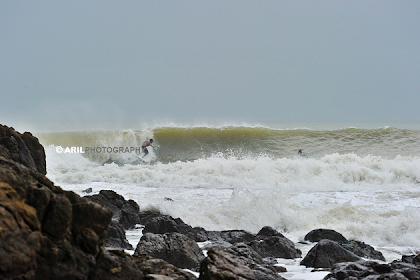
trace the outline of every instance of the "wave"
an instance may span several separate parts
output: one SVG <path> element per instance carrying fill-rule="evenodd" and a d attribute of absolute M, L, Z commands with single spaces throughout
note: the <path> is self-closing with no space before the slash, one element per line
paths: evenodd
<path fill-rule="evenodd" d="M 195 126 L 166 125 L 139 129 L 90 130 L 73 132 L 59 132 L 36 134 L 47 151 L 47 176 L 62 187 L 83 194 L 82 190 L 91 187 L 94 193 L 104 189 L 111 189 L 127 198 L 134 199 L 143 209 L 149 207 L 157 208 L 194 226 L 201 226 L 209 230 L 244 229 L 254 232 L 267 225 L 300 239 L 310 230 L 320 227 L 336 229 L 348 238 L 361 239 L 365 242 L 382 246 L 420 246 L 419 208 L 420 162 L 420 131 L 387 127 L 370 129 L 352 128 L 329 130 L 318 130 L 305 128 L 283 129 L 257 125 Z M 143 141 L 150 138 L 155 138 L 155 149 L 142 161 L 133 153 L 57 153 L 57 146 L 68 147 L 140 147 Z M 302 148 L 308 157 L 299 157 L 296 152 Z"/>
<path fill-rule="evenodd" d="M 175 217 L 180 217 L 192 226 L 201 226 L 209 230 L 244 229 L 256 232 L 263 226 L 269 225 L 286 233 L 302 237 L 310 230 L 320 227 L 331 228 L 343 233 L 348 238 L 360 238 L 364 241 L 383 246 L 389 244 L 420 247 L 420 240 L 418 240 L 420 211 L 418 207 L 420 176 L 420 157 L 406 157 L 400 156 L 390 159 L 370 155 L 361 157 L 355 154 L 331 154 L 318 158 L 275 158 L 262 155 L 254 158 L 227 157 L 220 155 L 189 161 L 182 161 L 137 165 L 127 164 L 119 166 L 115 163 L 101 164 L 93 162 L 79 154 L 56 154 L 54 145 L 46 147 L 48 177 L 64 188 L 78 192 L 90 187 L 96 192 L 103 189 L 111 189 L 127 198 L 134 199 L 144 210 L 148 207 L 156 208 Z M 172 200 L 164 200 L 166 196 Z"/>
<path fill-rule="evenodd" d="M 301 149 L 311 158 L 320 158 L 328 154 L 338 153 L 342 154 L 353 153 L 361 156 L 372 155 L 388 158 L 394 158 L 399 155 L 404 156 L 420 156 L 420 131 L 416 130 L 399 129 L 391 127 L 374 129 L 349 128 L 334 130 L 289 129 L 277 129 L 261 126 L 216 126 L 212 127 L 204 126 L 169 126 L 161 127 L 157 126 L 139 130 L 132 129 L 42 133 L 37 135 L 44 146 L 52 145 L 66 147 L 129 147 L 140 148 L 144 140 L 155 139 L 154 161 L 165 163 L 180 161 L 190 161 L 207 158 L 217 155 L 226 157 L 247 158 L 256 158 L 263 155 L 274 158 L 291 158 L 297 155 L 297 151 Z M 120 164 L 131 163 L 143 163 L 133 154 L 112 153 L 85 153 L 85 157 L 94 162 L 102 164 L 112 162 Z"/>

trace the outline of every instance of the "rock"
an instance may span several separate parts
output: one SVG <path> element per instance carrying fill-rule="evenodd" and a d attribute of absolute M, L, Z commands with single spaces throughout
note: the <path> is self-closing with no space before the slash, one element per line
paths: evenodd
<path fill-rule="evenodd" d="M 341 234 L 333 230 L 329 229 L 317 229 L 310 231 L 304 238 L 305 241 L 316 242 L 317 242 L 323 239 L 326 239 L 338 242 L 339 243 L 347 242 L 347 239 Z"/>
<path fill-rule="evenodd" d="M 419 264 L 409 263 L 402 261 L 395 261 L 390 264 L 391 266 L 392 271 L 402 273 L 407 279 L 412 280 L 416 280 L 420 279 L 420 266 Z"/>
<path fill-rule="evenodd" d="M 122 279 L 137 279 L 141 280 L 145 279 L 163 279 L 186 280 L 194 280 L 197 278 L 192 274 L 177 268 L 161 259 L 155 259 L 146 255 L 132 256 L 121 250 L 103 250 L 98 258 L 97 265 L 98 266 L 92 279 L 97 279 L 104 280 L 113 279 L 117 280 Z"/>
<path fill-rule="evenodd" d="M 195 268 L 199 267 L 200 263 L 204 258 L 204 255 L 196 242 L 184 235 L 179 233 L 174 232 L 172 233 L 160 234 L 146 233 L 142 236 L 136 248 L 134 255 L 147 254 L 153 257 L 162 259 L 180 268 Z"/>
<path fill-rule="evenodd" d="M 174 279 L 196 279 L 194 275 L 181 270 L 162 260 L 158 260 L 151 257 L 133 257 L 120 250 L 107 250 L 102 246 L 105 242 L 105 232 L 111 220 L 112 212 L 79 196 L 73 192 L 65 191 L 56 186 L 43 175 L 35 172 L 23 165 L 1 157 L 0 158 L 0 279 L 79 279 L 83 280 L 94 279 L 127 279 L 125 280 L 155 278 L 159 275 L 165 275 Z"/>
<path fill-rule="evenodd" d="M 152 233 L 158 234 L 173 233 L 180 233 L 185 235 L 190 233 L 193 231 L 192 227 L 186 224 L 179 218 L 175 219 L 168 215 L 161 215 L 150 218 L 144 225 L 143 233 Z"/>
<path fill-rule="evenodd" d="M 30 133 L 26 132 L 22 134 L 16 131 L 12 128 L 2 125 L 0 125 L 0 155 L 7 159 L 13 160 L 15 162 L 20 163 L 24 165 L 33 171 L 46 175 L 46 168 L 45 151 L 43 147 L 39 142 L 39 140 Z"/>
<path fill-rule="evenodd" d="M 420 275 L 420 271 L 419 267 L 411 264 L 400 262 L 394 262 L 391 264 L 380 264 L 374 261 L 360 260 L 356 262 L 339 263 L 333 266 L 332 272 L 323 279 L 327 280 L 346 279 L 363 279 L 367 280 L 374 279 L 380 280 L 378 279 L 413 280 L 418 280 Z"/>
<path fill-rule="evenodd" d="M 154 275 L 151 277 L 155 277 L 155 275 L 167 276 L 175 280 L 193 280 L 198 279 L 194 275 L 184 270 L 182 270 L 167 262 L 161 259 L 156 259 L 149 256 L 145 254 L 140 254 L 138 255 L 134 255 L 133 258 L 137 266 L 142 272 L 146 276 Z"/>
<path fill-rule="evenodd" d="M 225 241 L 216 241 L 214 242 L 210 242 L 206 244 L 202 247 L 203 250 L 207 250 L 211 248 L 216 248 L 222 250 L 226 249 L 233 246 L 232 244 Z"/>
<path fill-rule="evenodd" d="M 97 262 L 96 258 L 101 251 L 101 247 L 105 241 L 105 231 L 111 219 L 112 213 L 96 204 L 92 203 L 72 192 L 65 191 L 56 186 L 43 175 L 32 170 L 19 163 L 0 157 L 0 261 L 1 276 L 8 279 L 88 279 L 95 271 Z"/>
<path fill-rule="evenodd" d="M 102 249 L 97 259 L 97 268 L 94 273 L 92 279 L 111 280 L 128 279 L 136 279 L 140 280 L 147 279 L 147 274 L 145 275 L 137 265 L 134 259 L 128 254 L 121 250 L 106 250 Z"/>
<path fill-rule="evenodd" d="M 174 219 L 174 218 L 168 215 L 164 215 L 157 212 L 148 211 L 150 212 L 139 214 L 141 215 L 140 222 L 144 222 L 144 227 L 143 231 L 144 233 L 148 232 L 157 234 L 161 234 L 175 232 L 183 234 L 187 236 L 193 240 L 197 242 L 203 242 L 208 240 L 207 233 L 204 229 L 199 227 L 193 228 L 189 225 L 185 223 L 179 218 Z"/>
<path fill-rule="evenodd" d="M 129 199 L 129 200 L 125 202 L 121 208 L 121 211 L 122 215 L 120 221 L 121 225 L 126 229 L 130 229 L 134 228 L 137 223 L 138 225 L 140 221 L 139 216 L 140 207 L 138 205 L 134 200 Z"/>
<path fill-rule="evenodd" d="M 363 258 L 374 259 L 384 261 L 386 261 L 385 258 L 382 253 L 376 250 L 371 246 L 363 242 L 357 241 L 352 240 L 341 244 L 342 247 L 352 252 L 358 256 Z"/>
<path fill-rule="evenodd" d="M 36 167 L 36 171 L 40 173 L 45 175 L 47 174 L 46 169 L 46 160 L 45 151 L 43 147 L 39 142 L 38 138 L 34 137 L 30 132 L 24 132 L 24 133 L 20 135 L 22 139 L 25 143 L 29 151 L 34 162 Z"/>
<path fill-rule="evenodd" d="M 101 190 L 98 195 L 84 196 L 88 200 L 99 204 L 103 207 L 113 212 L 112 221 L 109 225 L 107 232 L 106 246 L 116 249 L 118 248 L 123 249 L 133 249 L 126 238 L 125 230 L 134 226 L 139 220 L 138 214 L 139 212 L 139 206 L 132 200 L 125 200 L 124 197 L 111 190 Z"/>
<path fill-rule="evenodd" d="M 367 263 L 364 261 L 358 261 L 356 262 L 349 262 L 339 263 L 332 266 L 332 271 L 326 276 L 325 276 L 324 280 L 331 279 L 346 279 L 350 277 L 355 277 L 355 279 L 363 278 L 370 275 L 375 274 L 375 271 L 371 268 L 369 263 Z"/>
<path fill-rule="evenodd" d="M 248 242 L 256 239 L 255 235 L 243 230 L 227 230 L 225 231 L 207 231 L 207 236 L 209 241 L 225 241 L 232 244 L 240 242 Z"/>
<path fill-rule="evenodd" d="M 125 200 L 124 197 L 111 190 L 102 190 L 96 195 L 86 196 L 84 197 L 90 201 L 95 202 L 108 209 L 113 212 L 113 219 L 119 221 L 125 229 L 129 229 L 133 228 L 136 224 L 140 223 L 139 212 L 140 209 L 137 203 L 132 200 Z"/>
<path fill-rule="evenodd" d="M 288 259 L 299 258 L 301 257 L 301 251 L 295 247 L 294 243 L 290 240 L 284 237 L 276 236 L 272 236 L 261 240 L 256 240 L 246 243 L 250 246 L 263 258 L 267 257 L 284 258 Z"/>
<path fill-rule="evenodd" d="M 312 248 L 301 262 L 301 264 L 307 267 L 322 268 L 331 268 L 334 264 L 342 262 L 353 262 L 361 259 L 360 257 L 345 249 L 336 242 L 326 239 L 320 241 Z"/>
<path fill-rule="evenodd" d="M 106 247 L 111 248 L 119 248 L 131 250 L 133 249 L 132 245 L 127 241 L 125 231 L 121 224 L 114 220 L 112 220 L 109 225 L 107 229 L 107 232 Z"/>
<path fill-rule="evenodd" d="M 82 191 L 83 192 L 88 193 L 92 193 L 93 189 L 92 188 L 88 188 Z"/>
<path fill-rule="evenodd" d="M 244 243 L 237 243 L 232 246 L 224 250 L 224 251 L 237 256 L 239 257 L 243 257 L 250 260 L 251 261 L 258 264 L 263 264 L 264 262 L 262 257 L 254 250 L 249 246 Z"/>
<path fill-rule="evenodd" d="M 244 261 L 237 257 L 229 253 L 220 250 L 215 248 L 210 248 L 207 253 L 207 257 L 203 260 L 200 266 L 200 274 L 199 279 L 202 280 L 232 279 L 250 279 L 256 279 L 254 273 L 250 268 L 245 265 Z"/>
<path fill-rule="evenodd" d="M 256 252 L 249 246 L 244 243 L 236 243 L 231 247 L 224 250 L 224 251 L 236 256 L 243 260 L 245 265 L 249 267 L 253 272 L 256 279 L 284 279 L 277 274 L 278 272 L 274 266 L 265 263 L 261 256 Z"/>
<path fill-rule="evenodd" d="M 344 236 L 337 232 L 333 230 L 327 229 L 317 229 L 310 232 L 306 235 L 304 239 L 311 242 L 317 242 L 323 239 L 326 239 L 334 241 L 341 245 L 344 248 L 360 257 L 371 259 L 375 259 L 385 261 L 385 259 L 382 253 L 376 250 L 371 246 L 360 241 L 351 240 L 347 240 Z"/>
<path fill-rule="evenodd" d="M 414 264 L 419 265 L 420 265 L 420 254 L 416 254 L 418 255 L 403 255 L 402 257 L 402 261 L 405 262 Z"/>
<path fill-rule="evenodd" d="M 278 236 L 284 238 L 286 238 L 281 233 L 268 226 L 264 226 L 257 234 L 257 237 L 260 239 L 264 239 L 268 237 L 274 236 Z"/>
<path fill-rule="evenodd" d="M 139 212 L 139 219 L 140 219 L 139 223 L 143 225 L 144 225 L 151 219 L 155 217 L 161 216 L 164 215 L 157 211 L 153 211 L 149 210 L 147 211 L 143 211 Z"/>

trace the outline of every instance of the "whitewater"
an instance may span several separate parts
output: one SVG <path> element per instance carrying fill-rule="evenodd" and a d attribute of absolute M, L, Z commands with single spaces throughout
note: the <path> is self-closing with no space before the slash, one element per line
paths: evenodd
<path fill-rule="evenodd" d="M 57 185 L 85 196 L 83 191 L 91 187 L 94 194 L 104 189 L 109 189 L 137 202 L 142 210 L 157 209 L 174 217 L 179 217 L 189 225 L 203 227 L 208 230 L 242 229 L 255 233 L 265 226 L 273 227 L 295 242 L 300 242 L 311 229 L 324 228 L 336 230 L 347 238 L 362 241 L 380 250 L 388 261 L 400 258 L 402 254 L 420 253 L 420 123 L 384 124 L 370 123 L 353 125 L 333 123 L 305 123 L 299 124 L 271 123 L 255 124 L 191 125 L 170 123 L 147 125 L 130 124 L 104 127 L 67 127 L 34 133 L 46 149 L 47 163 L 47 176 Z M 140 147 L 142 142 L 154 138 L 155 149 L 149 148 L 150 154 L 143 159 L 134 153 L 57 153 L 57 147 Z M 310 273 L 298 264 L 299 260 L 281 260 L 291 273 L 283 276 L 289 279 L 322 279 L 323 275 Z M 134 230 L 126 234 L 135 248 L 141 233 Z M 305 254 L 312 245 L 297 244 Z M 297 155 L 301 148 L 306 157 Z"/>

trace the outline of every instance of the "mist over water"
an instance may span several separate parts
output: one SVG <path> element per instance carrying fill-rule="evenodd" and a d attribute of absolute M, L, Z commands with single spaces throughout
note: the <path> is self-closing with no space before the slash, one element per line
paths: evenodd
<path fill-rule="evenodd" d="M 384 127 L 367 128 L 311 129 L 302 126 L 290 129 L 280 129 L 272 125 L 240 126 L 233 125 L 211 126 L 160 125 L 141 129 L 119 129 L 40 133 L 36 135 L 46 148 L 48 176 L 58 185 L 83 195 L 82 190 L 92 187 L 94 193 L 102 189 L 111 189 L 124 196 L 135 200 L 142 209 L 156 208 L 175 217 L 180 217 L 192 226 L 201 226 L 209 230 L 243 229 L 255 232 L 267 225 L 279 230 L 295 241 L 301 240 L 308 231 L 317 228 L 329 228 L 339 231 L 348 239 L 357 239 L 375 246 L 398 248 L 403 251 L 417 250 L 420 246 L 420 130 L 406 128 Z M 56 146 L 79 146 L 83 147 L 100 146 L 139 146 L 148 138 L 155 138 L 154 149 L 142 160 L 133 153 L 106 153 L 86 154 L 56 153 Z M 302 148 L 307 157 L 300 157 L 296 152 Z"/>

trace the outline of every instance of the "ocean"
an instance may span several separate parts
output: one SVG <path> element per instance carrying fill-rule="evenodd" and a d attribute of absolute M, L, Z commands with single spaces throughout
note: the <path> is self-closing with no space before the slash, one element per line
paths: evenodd
<path fill-rule="evenodd" d="M 304 236 L 313 229 L 326 228 L 338 231 L 348 239 L 363 241 L 381 251 L 388 261 L 400 258 L 402 254 L 420 253 L 420 122 L 386 123 L 319 123 L 315 122 L 207 123 L 151 123 L 121 122 L 32 124 L 32 132 L 45 147 L 47 159 L 47 177 L 64 189 L 74 191 L 83 196 L 83 191 L 91 187 L 96 194 L 103 189 L 110 189 L 137 202 L 142 210 L 157 209 L 174 217 L 179 217 L 189 225 L 203 227 L 208 230 L 243 229 L 256 234 L 264 225 L 273 227 L 295 242 L 303 241 Z M 283 276 L 288 279 L 321 279 L 326 273 L 314 274 L 299 265 L 299 260 L 281 260 L 290 271 Z M 142 159 L 136 152 L 143 141 L 154 138 L 153 148 L 149 147 L 149 154 Z M 126 232 L 130 242 L 135 248 L 142 231 Z M 305 254 L 312 245 L 297 244 Z M 78 152 L 71 153 L 70 147 L 79 147 Z M 300 149 L 306 156 L 297 155 Z"/>

